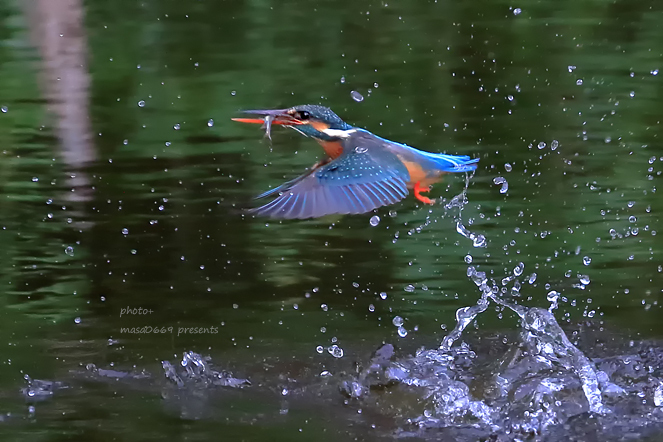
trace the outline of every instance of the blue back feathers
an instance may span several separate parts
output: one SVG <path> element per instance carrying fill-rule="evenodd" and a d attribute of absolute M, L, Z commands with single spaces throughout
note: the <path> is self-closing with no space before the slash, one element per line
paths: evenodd
<path fill-rule="evenodd" d="M 396 150 L 400 150 L 408 153 L 419 160 L 426 165 L 431 168 L 445 172 L 466 172 L 475 170 L 479 161 L 479 157 L 473 159 L 466 155 L 452 155 L 423 151 L 404 144 L 385 139 L 362 129 L 359 130 L 366 132 L 377 139 L 396 147 Z"/>

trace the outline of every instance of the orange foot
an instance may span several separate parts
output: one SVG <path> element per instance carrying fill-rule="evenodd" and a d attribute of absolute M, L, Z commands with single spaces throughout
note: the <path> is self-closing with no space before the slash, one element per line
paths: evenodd
<path fill-rule="evenodd" d="M 425 188 L 420 187 L 420 182 L 417 182 L 414 187 L 414 194 L 417 199 L 425 204 L 433 204 L 435 203 L 435 199 L 431 199 L 427 197 L 421 195 L 422 192 L 429 192 L 431 187 Z"/>

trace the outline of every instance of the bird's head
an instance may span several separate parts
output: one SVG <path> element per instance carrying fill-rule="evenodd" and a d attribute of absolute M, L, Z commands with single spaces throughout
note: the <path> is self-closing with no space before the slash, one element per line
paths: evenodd
<path fill-rule="evenodd" d="M 349 131 L 353 129 L 350 125 L 346 123 L 330 109 L 326 107 L 318 105 L 301 105 L 286 109 L 266 110 L 255 110 L 243 111 L 246 113 L 262 117 L 260 118 L 233 118 L 233 120 L 238 122 L 263 124 L 266 129 L 268 134 L 272 125 L 280 125 L 294 129 L 306 136 L 312 137 L 322 141 L 336 141 L 347 136 Z"/>

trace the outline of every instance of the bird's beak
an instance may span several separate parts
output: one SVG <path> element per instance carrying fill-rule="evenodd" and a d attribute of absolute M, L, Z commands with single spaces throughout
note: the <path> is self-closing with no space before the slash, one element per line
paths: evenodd
<path fill-rule="evenodd" d="M 272 124 L 290 126 L 304 124 L 306 124 L 294 118 L 289 114 L 287 113 L 288 109 L 278 109 L 274 110 L 248 110 L 242 112 L 244 113 L 263 117 L 261 118 L 232 118 L 233 121 L 256 124 Z"/>

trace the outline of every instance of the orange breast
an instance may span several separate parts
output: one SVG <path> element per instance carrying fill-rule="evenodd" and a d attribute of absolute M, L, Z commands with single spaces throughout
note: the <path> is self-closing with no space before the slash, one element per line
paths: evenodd
<path fill-rule="evenodd" d="M 339 157 L 343 153 L 343 148 L 340 142 L 336 141 L 329 141 L 317 140 L 323 148 L 325 152 L 330 158 L 335 159 Z"/>
<path fill-rule="evenodd" d="M 342 154 L 343 150 L 341 143 L 337 141 L 327 141 L 316 139 L 323 148 L 328 156 L 332 159 L 336 159 Z M 316 121 L 309 123 L 312 127 L 320 132 L 323 132 L 330 127 L 326 123 Z"/>

